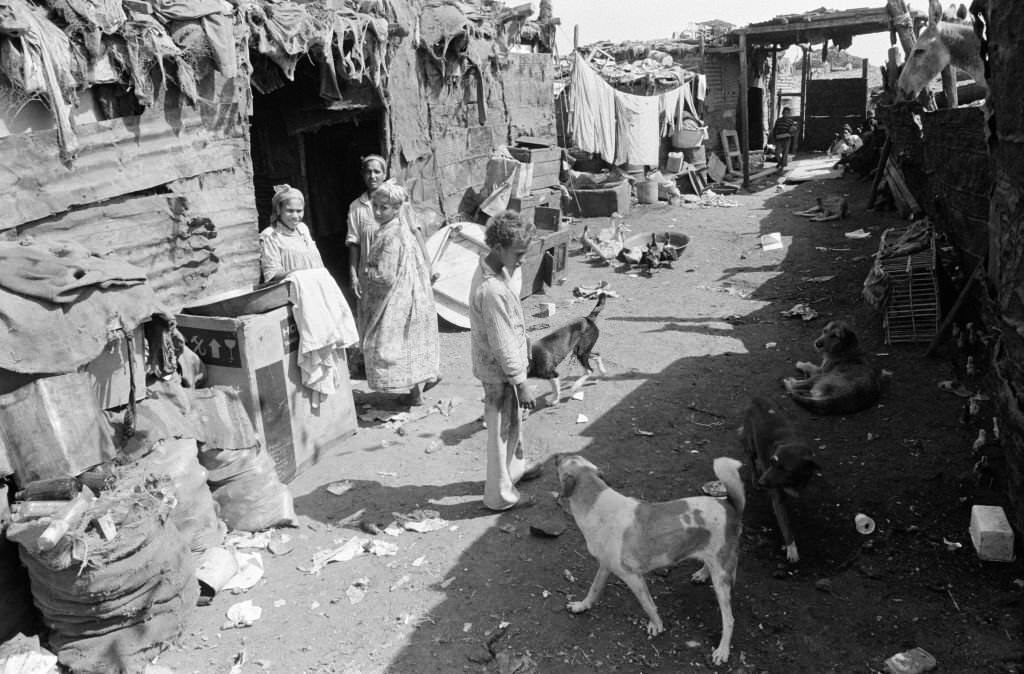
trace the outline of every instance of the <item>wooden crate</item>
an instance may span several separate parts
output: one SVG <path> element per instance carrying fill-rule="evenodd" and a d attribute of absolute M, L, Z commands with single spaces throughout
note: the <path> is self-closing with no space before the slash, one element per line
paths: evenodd
<path fill-rule="evenodd" d="M 559 177 L 561 166 L 562 148 L 557 147 L 534 148 L 518 147 L 508 148 L 515 160 L 533 165 L 533 175 L 531 185 L 531 190 L 535 190 L 559 185 Z"/>

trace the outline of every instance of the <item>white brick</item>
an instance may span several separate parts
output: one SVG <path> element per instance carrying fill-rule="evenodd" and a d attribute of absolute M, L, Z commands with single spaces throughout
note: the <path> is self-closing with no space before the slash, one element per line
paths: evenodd
<path fill-rule="evenodd" d="M 972 510 L 970 528 L 971 538 L 979 558 L 988 561 L 1001 561 L 1008 562 L 1014 560 L 1014 533 L 1002 507 L 996 506 L 973 505 Z"/>

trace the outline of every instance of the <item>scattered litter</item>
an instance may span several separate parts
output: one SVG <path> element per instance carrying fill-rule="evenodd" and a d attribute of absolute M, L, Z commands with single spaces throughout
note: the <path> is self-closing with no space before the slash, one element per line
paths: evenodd
<path fill-rule="evenodd" d="M 825 578 L 819 580 L 815 582 L 815 589 L 822 592 L 826 593 L 831 594 L 833 589 L 832 587 L 832 583 L 830 579 Z"/>
<path fill-rule="evenodd" d="M 803 278 L 802 280 L 806 282 L 818 283 L 822 283 L 827 282 L 835 278 L 835 275 L 828 275 L 824 276 L 820 276 Z"/>
<path fill-rule="evenodd" d="M 938 388 L 943 391 L 950 392 L 959 397 L 966 398 L 970 398 L 972 394 L 969 390 L 960 383 L 952 380 L 945 380 L 938 383 Z"/>
<path fill-rule="evenodd" d="M 582 413 L 577 415 L 576 422 L 578 424 L 585 423 L 589 423 L 589 419 L 584 413 L 583 415 Z"/>
<path fill-rule="evenodd" d="M 237 549 L 266 549 L 270 543 L 272 532 L 268 530 L 256 533 L 239 531 L 233 531 L 228 534 L 224 542 L 224 547 L 233 547 Z"/>
<path fill-rule="evenodd" d="M 573 289 L 573 294 L 576 298 L 589 299 L 597 299 L 602 295 L 613 298 L 619 298 L 618 292 L 611 290 L 607 281 L 603 281 L 595 286 L 578 286 Z"/>
<path fill-rule="evenodd" d="M 314 611 L 318 609 L 320 607 L 320 603 L 319 602 L 314 600 L 310 605 L 310 611 Z"/>
<path fill-rule="evenodd" d="M 471 631 L 473 624 L 474 623 L 469 622 L 465 622 L 462 629 L 463 633 L 467 633 Z"/>
<path fill-rule="evenodd" d="M 349 561 L 355 557 L 364 554 L 369 539 L 354 536 L 341 545 L 333 549 L 317 551 L 312 558 L 312 563 L 310 567 L 298 567 L 298 570 L 311 574 L 318 574 L 328 563 Z"/>
<path fill-rule="evenodd" d="M 541 305 L 543 308 L 543 316 L 548 317 L 554 316 L 557 312 L 556 304 L 551 302 L 546 302 Z"/>
<path fill-rule="evenodd" d="M 436 440 L 432 440 L 429 444 L 427 448 L 425 449 L 425 453 L 430 454 L 440 450 L 442 446 L 440 442 Z"/>
<path fill-rule="evenodd" d="M 764 251 L 780 250 L 784 248 L 780 232 L 774 232 L 760 237 L 761 248 Z"/>
<path fill-rule="evenodd" d="M 346 594 L 351 604 L 358 604 L 363 600 L 369 587 L 369 577 L 363 577 L 353 582 L 346 590 Z"/>
<path fill-rule="evenodd" d="M 886 668 L 890 674 L 920 674 L 933 670 L 937 665 L 937 661 L 931 654 L 922 648 L 917 647 L 910 650 L 895 654 L 885 661 Z"/>
<path fill-rule="evenodd" d="M 246 662 L 246 651 L 241 649 L 235 656 L 228 674 L 242 674 L 244 666 Z"/>
<path fill-rule="evenodd" d="M 701 487 L 701 489 L 706 495 L 718 498 L 725 498 L 727 495 L 727 491 L 723 482 L 719 480 L 715 480 L 704 483 Z"/>
<path fill-rule="evenodd" d="M 636 431 L 635 429 L 635 435 L 637 435 L 647 437 L 652 437 L 656 434 L 654 433 L 649 431 L 637 429 Z"/>
<path fill-rule="evenodd" d="M 408 514 L 392 513 L 403 529 L 420 533 L 426 533 L 438 530 L 447 527 L 449 522 L 441 518 L 437 511 L 422 509 L 417 509 Z M 389 533 L 386 529 L 384 533 Z"/>
<path fill-rule="evenodd" d="M 9 655 L 0 660 L 0 671 L 13 674 L 48 674 L 59 671 L 57 667 L 58 657 L 50 653 L 33 650 Z"/>
<path fill-rule="evenodd" d="M 874 440 L 879 436 L 874 435 L 871 431 L 866 434 L 866 439 L 869 443 L 870 442 Z"/>
<path fill-rule="evenodd" d="M 541 594 L 542 598 L 546 599 L 550 597 L 551 593 L 547 590 L 542 590 Z"/>
<path fill-rule="evenodd" d="M 453 576 L 445 579 L 439 585 L 441 589 L 446 589 L 453 583 L 456 578 L 457 577 Z"/>
<path fill-rule="evenodd" d="M 871 237 L 871 233 L 859 228 L 859 229 L 844 233 L 844 237 L 851 239 L 865 239 Z"/>
<path fill-rule="evenodd" d="M 782 311 L 780 313 L 783 317 L 794 318 L 798 317 L 805 321 L 810 321 L 819 316 L 818 312 L 808 304 L 804 303 L 798 303 L 788 310 Z"/>
<path fill-rule="evenodd" d="M 281 534 L 273 536 L 267 547 L 268 552 L 275 556 L 281 556 L 286 555 L 294 551 L 294 545 L 291 541 L 291 536 L 287 534 Z"/>
<path fill-rule="evenodd" d="M 582 390 L 574 392 L 571 396 L 571 399 L 580 401 L 584 400 L 584 392 Z"/>
<path fill-rule="evenodd" d="M 365 508 L 361 508 L 347 516 L 338 520 L 336 524 L 338 526 L 346 526 L 355 522 L 360 521 L 365 513 Z"/>
<path fill-rule="evenodd" d="M 411 562 L 412 567 L 418 567 L 423 565 L 426 561 L 426 556 L 420 556 Z"/>
<path fill-rule="evenodd" d="M 234 555 L 238 570 L 235 574 L 221 589 L 237 593 L 245 592 L 255 586 L 262 578 L 264 574 L 264 568 L 262 558 L 259 552 L 246 552 L 235 550 Z"/>
<path fill-rule="evenodd" d="M 399 589 L 411 580 L 411 576 L 407 574 L 398 579 L 389 587 L 389 591 L 393 592 Z"/>
<path fill-rule="evenodd" d="M 378 475 L 382 477 L 386 477 L 397 478 L 398 474 L 396 472 L 384 471 L 378 471 L 377 474 Z"/>
<path fill-rule="evenodd" d="M 247 600 L 233 605 L 227 610 L 226 614 L 228 621 L 221 626 L 221 629 L 241 628 L 251 626 L 262 617 L 262 608 L 255 606 L 251 600 Z"/>
<path fill-rule="evenodd" d="M 963 547 L 961 543 L 947 539 L 948 538 L 943 537 L 943 543 L 948 551 L 952 552 L 960 549 Z"/>
<path fill-rule="evenodd" d="M 1014 561 L 1014 532 L 1009 523 L 1004 510 L 1001 506 L 981 505 L 973 505 L 969 532 L 979 559 L 986 561 L 1009 562 Z"/>
<path fill-rule="evenodd" d="M 273 602 L 273 606 L 276 608 L 280 608 L 286 606 L 287 604 L 287 600 L 283 599 L 278 599 Z"/>
<path fill-rule="evenodd" d="M 774 349 L 778 346 L 776 342 L 768 342 L 766 343 L 765 344 L 765 348 L 768 349 Z"/>
<path fill-rule="evenodd" d="M 564 569 L 562 574 L 564 579 L 570 583 L 575 583 L 576 579 L 570 570 Z"/>
<path fill-rule="evenodd" d="M 516 531 L 516 525 L 509 523 L 499 525 L 498 529 L 502 532 L 508 534 L 514 534 Z"/>
<path fill-rule="evenodd" d="M 337 496 L 343 495 L 352 489 L 354 485 L 351 481 L 341 481 L 330 484 L 325 489 L 330 493 Z"/>
<path fill-rule="evenodd" d="M 689 648 L 697 648 L 701 646 L 701 642 L 694 640 L 691 639 L 684 642 L 685 645 Z"/>
<path fill-rule="evenodd" d="M 378 539 L 372 539 L 365 545 L 365 551 L 369 554 L 376 556 L 393 556 L 397 554 L 398 550 L 397 544 Z"/>
<path fill-rule="evenodd" d="M 858 532 L 863 535 L 871 535 L 875 530 L 875 523 L 873 519 L 867 515 L 862 513 L 857 513 L 854 518 L 855 526 Z"/>
<path fill-rule="evenodd" d="M 535 536 L 542 537 L 548 537 L 552 538 L 560 536 L 566 531 L 567 526 L 563 518 L 556 519 L 552 518 L 539 522 L 530 524 L 530 533 Z"/>

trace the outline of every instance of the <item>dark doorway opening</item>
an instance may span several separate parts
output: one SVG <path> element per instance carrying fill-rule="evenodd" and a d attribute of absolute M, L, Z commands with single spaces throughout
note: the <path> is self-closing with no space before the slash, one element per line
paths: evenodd
<path fill-rule="evenodd" d="M 383 153 L 383 109 L 375 92 L 369 86 L 347 85 L 342 89 L 343 99 L 328 109 L 320 93 L 321 81 L 317 67 L 306 58 L 297 65 L 294 82 L 279 81 L 262 86 L 265 93 L 254 93 L 254 113 L 251 119 L 251 142 L 255 192 L 260 230 L 268 225 L 272 214 L 271 202 L 275 185 L 286 183 L 302 191 L 306 198 L 305 220 L 328 269 L 342 288 L 349 290 L 348 253 L 346 242 L 348 205 L 364 191 L 359 165 L 360 156 Z M 273 73 L 276 65 L 262 63 L 254 56 L 254 71 L 264 67 L 267 73 Z"/>

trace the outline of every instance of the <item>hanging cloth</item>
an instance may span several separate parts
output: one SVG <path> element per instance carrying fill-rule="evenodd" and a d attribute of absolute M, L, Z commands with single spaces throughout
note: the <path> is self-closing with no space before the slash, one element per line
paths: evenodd
<path fill-rule="evenodd" d="M 681 90 L 687 88 L 686 86 L 665 92 L 659 95 L 659 103 L 660 137 L 671 136 L 675 129 L 680 103 Z"/>
<path fill-rule="evenodd" d="M 612 163 L 616 153 L 615 90 L 595 72 L 579 53 L 576 53 L 570 91 L 574 111 L 571 128 L 572 137 L 576 145 L 582 150 L 594 153 Z"/>
<path fill-rule="evenodd" d="M 707 77 L 703 74 L 698 74 L 697 79 L 697 86 L 696 99 L 703 102 L 706 98 L 707 90 Z"/>
<path fill-rule="evenodd" d="M 637 96 L 616 91 L 614 96 L 617 119 L 617 138 L 615 160 L 616 165 L 628 164 L 652 166 L 658 166 L 660 145 L 659 104 L 660 96 Z"/>

